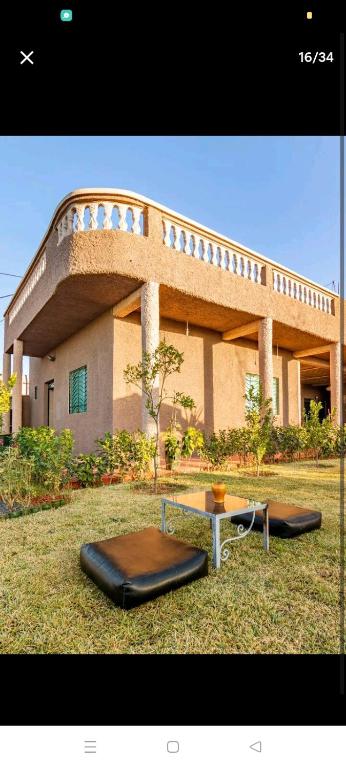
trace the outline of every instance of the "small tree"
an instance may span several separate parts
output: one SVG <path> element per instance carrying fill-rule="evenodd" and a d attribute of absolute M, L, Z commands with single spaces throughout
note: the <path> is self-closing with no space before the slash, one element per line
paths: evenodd
<path fill-rule="evenodd" d="M 246 405 L 245 417 L 248 430 L 248 449 L 255 459 L 257 474 L 258 478 L 260 471 L 260 466 L 264 457 L 270 446 L 273 426 L 273 416 L 271 404 L 271 398 L 265 399 L 263 393 L 261 384 L 260 383 L 257 391 L 252 385 L 245 395 Z"/>
<path fill-rule="evenodd" d="M 174 408 L 172 419 L 176 421 L 175 411 L 178 404 L 189 408 L 194 408 L 194 401 L 187 395 L 177 391 L 170 396 L 165 388 L 168 377 L 174 373 L 179 373 L 184 359 L 183 355 L 172 345 L 168 345 L 164 339 L 159 344 L 152 354 L 145 353 L 141 362 L 135 365 L 128 364 L 123 373 L 126 383 L 135 385 L 141 390 L 145 398 L 145 407 L 155 423 L 155 450 L 153 459 L 154 465 L 154 492 L 157 492 L 158 463 L 159 451 L 159 425 L 160 413 L 163 402 L 171 400 Z"/>
<path fill-rule="evenodd" d="M 312 449 L 316 464 L 318 467 L 318 461 L 323 450 L 328 448 L 331 443 L 335 442 L 335 434 L 336 430 L 333 422 L 334 412 L 321 420 L 320 413 L 323 407 L 322 403 L 319 401 L 310 400 L 310 406 L 309 413 L 305 415 L 305 424 L 307 439 L 307 447 Z"/>
<path fill-rule="evenodd" d="M 16 374 L 11 375 L 5 384 L 1 379 L 0 384 L 0 434 L 2 431 L 3 416 L 10 411 L 11 400 L 11 396 L 12 390 L 16 382 Z"/>

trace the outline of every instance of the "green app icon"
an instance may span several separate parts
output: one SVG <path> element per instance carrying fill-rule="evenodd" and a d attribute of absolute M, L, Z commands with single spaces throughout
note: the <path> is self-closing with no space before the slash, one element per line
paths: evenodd
<path fill-rule="evenodd" d="M 72 21 L 73 15 L 72 10 L 66 9 L 62 10 L 61 9 L 60 16 L 61 21 L 67 22 Z"/>

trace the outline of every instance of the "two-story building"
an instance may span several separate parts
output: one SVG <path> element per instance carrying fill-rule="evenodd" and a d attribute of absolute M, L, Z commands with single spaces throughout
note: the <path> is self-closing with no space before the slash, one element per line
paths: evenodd
<path fill-rule="evenodd" d="M 343 393 L 342 384 L 345 352 L 340 343 L 340 296 L 289 269 L 135 192 L 108 188 L 74 190 L 59 203 L 39 247 L 5 313 L 3 373 L 5 380 L 12 370 L 18 374 L 12 400 L 12 428 L 15 433 L 23 421 L 22 382 L 22 355 L 30 356 L 30 425 L 50 424 L 58 430 L 67 427 L 73 430 L 77 451 L 93 451 L 95 438 L 119 428 L 153 430 L 139 391 L 124 382 L 123 371 L 127 364 L 139 361 L 143 351 L 151 352 L 163 337 L 185 354 L 181 373 L 172 378 L 170 386 L 191 395 L 195 399 L 197 426 L 207 431 L 244 424 L 246 386 L 261 380 L 265 396 L 270 398 L 279 424 L 300 423 L 305 407 L 312 397 L 322 401 L 326 412 L 333 407 L 340 423 Z M 161 428 L 166 428 L 171 408 L 164 407 Z M 9 429 L 8 417 L 3 426 L 4 433 Z"/>

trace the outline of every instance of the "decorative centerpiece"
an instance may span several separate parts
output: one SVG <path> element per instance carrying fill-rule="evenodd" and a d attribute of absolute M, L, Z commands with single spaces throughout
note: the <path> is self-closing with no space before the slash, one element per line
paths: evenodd
<path fill-rule="evenodd" d="M 217 482 L 213 484 L 212 485 L 212 491 L 215 503 L 222 504 L 224 503 L 224 498 L 226 494 L 227 489 L 225 484 L 222 482 Z"/>

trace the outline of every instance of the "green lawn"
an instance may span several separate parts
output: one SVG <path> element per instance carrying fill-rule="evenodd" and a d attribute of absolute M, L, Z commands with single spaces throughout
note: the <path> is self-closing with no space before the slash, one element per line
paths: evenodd
<path fill-rule="evenodd" d="M 160 525 L 160 499 L 147 493 L 134 493 L 131 484 L 74 491 L 72 503 L 59 509 L 38 512 L 25 517 L 0 522 L 0 653 L 128 653 L 132 654 L 241 653 L 337 653 L 339 649 L 339 619 L 338 598 L 339 576 L 339 462 L 330 460 L 317 469 L 309 462 L 265 468 L 278 474 L 258 479 L 246 476 L 241 469 L 222 475 L 231 493 L 259 499 L 268 497 L 311 507 L 323 512 L 322 529 L 292 540 L 270 539 L 270 554 L 263 551 L 261 534 L 255 532 L 232 546 L 231 558 L 217 571 L 211 570 L 208 577 L 128 612 L 116 608 L 81 571 L 79 565 L 79 550 L 82 543 L 134 531 L 147 525 Z M 169 516 L 176 521 L 176 536 L 209 550 L 211 557 L 209 521 L 176 512 Z M 209 488 L 215 474 L 177 475 L 175 482 L 185 488 Z M 234 535 L 235 527 L 225 520 L 223 531 Z"/>

